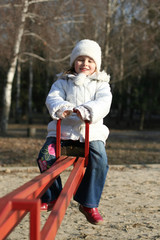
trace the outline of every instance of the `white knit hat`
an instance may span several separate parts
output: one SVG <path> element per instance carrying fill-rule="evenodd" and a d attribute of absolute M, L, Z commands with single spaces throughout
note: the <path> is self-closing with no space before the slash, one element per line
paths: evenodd
<path fill-rule="evenodd" d="M 77 57 L 82 56 L 87 56 L 91 58 L 95 61 L 97 68 L 98 73 L 100 71 L 101 63 L 101 49 L 97 42 L 88 39 L 84 39 L 84 40 L 79 41 L 76 45 L 72 51 L 70 58 L 70 66 L 72 66 Z"/>

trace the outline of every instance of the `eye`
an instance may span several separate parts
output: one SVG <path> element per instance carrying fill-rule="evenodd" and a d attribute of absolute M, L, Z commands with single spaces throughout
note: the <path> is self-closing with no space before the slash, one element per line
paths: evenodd
<path fill-rule="evenodd" d="M 77 61 L 81 61 L 79 62 L 83 61 L 83 58 L 77 58 Z"/>

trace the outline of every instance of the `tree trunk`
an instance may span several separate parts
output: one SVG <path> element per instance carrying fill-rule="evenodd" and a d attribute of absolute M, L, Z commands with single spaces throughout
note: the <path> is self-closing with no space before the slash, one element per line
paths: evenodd
<path fill-rule="evenodd" d="M 20 90 L 21 82 L 21 66 L 19 61 L 18 60 L 17 69 L 17 76 L 16 91 L 16 114 L 15 119 L 16 123 L 19 123 L 20 121 L 21 112 L 20 105 L 20 92 L 21 88 Z"/>
<path fill-rule="evenodd" d="M 105 37 L 104 49 L 103 62 L 103 68 L 106 72 L 109 64 L 109 43 L 110 45 L 109 39 L 111 28 L 111 0 L 108 0 L 107 3 L 107 11 L 106 22 Z"/>
<path fill-rule="evenodd" d="M 142 109 L 142 111 L 140 117 L 140 121 L 139 130 L 141 130 L 141 132 L 144 128 L 145 112 L 146 111 Z"/>
<path fill-rule="evenodd" d="M 28 6 L 29 6 L 28 0 L 23 0 L 23 5 L 21 18 L 21 22 L 20 26 L 18 30 L 16 39 L 13 53 L 13 57 L 11 61 L 10 67 L 8 71 L 6 82 L 4 90 L 3 103 L 3 107 L 1 123 L 1 130 L 3 134 L 5 134 L 7 133 L 9 117 L 11 104 L 12 86 L 17 64 L 18 56 L 20 49 L 20 47 L 24 30 L 24 26 L 26 18 L 26 14 L 28 10 Z"/>
<path fill-rule="evenodd" d="M 32 58 L 30 58 L 29 65 L 29 91 L 28 95 L 29 93 L 28 102 L 28 123 L 31 124 L 32 124 L 32 98 L 33 82 L 33 62 Z"/>
<path fill-rule="evenodd" d="M 123 104 L 122 99 L 123 91 L 123 87 L 124 71 L 124 5 L 123 7 L 124 1 L 121 1 L 121 22 L 122 26 L 120 30 L 120 77 L 119 81 L 120 79 L 119 85 L 120 101 L 118 103 L 118 115 L 117 119 L 118 123 L 123 119 Z"/>

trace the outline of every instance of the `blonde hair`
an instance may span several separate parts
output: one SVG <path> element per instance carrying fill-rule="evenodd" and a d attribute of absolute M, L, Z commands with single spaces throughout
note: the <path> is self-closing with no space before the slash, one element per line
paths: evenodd
<path fill-rule="evenodd" d="M 72 74 L 76 73 L 75 70 L 74 63 L 69 69 L 64 71 L 63 74 L 63 75 L 68 74 Z"/>

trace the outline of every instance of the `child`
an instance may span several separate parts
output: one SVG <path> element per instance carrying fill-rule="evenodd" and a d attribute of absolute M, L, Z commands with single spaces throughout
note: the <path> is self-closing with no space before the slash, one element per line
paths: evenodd
<path fill-rule="evenodd" d="M 57 81 L 52 86 L 46 100 L 46 105 L 53 120 L 48 125 L 48 132 L 47 139 L 39 154 L 38 162 L 41 172 L 45 170 L 55 162 L 56 124 L 58 119 L 63 119 L 61 123 L 61 134 L 62 144 L 67 143 L 67 140 L 71 140 L 73 143 L 77 142 L 84 143 L 85 131 L 85 125 L 84 121 L 87 120 L 90 122 L 89 156 L 89 160 L 84 177 L 74 197 L 74 199 L 80 204 L 79 209 L 86 217 L 89 222 L 93 224 L 99 224 L 103 222 L 103 218 L 98 211 L 97 207 L 98 207 L 105 181 L 108 169 L 107 157 L 105 149 L 105 142 L 108 136 L 109 132 L 108 128 L 103 123 L 103 118 L 109 113 L 112 97 L 109 84 L 110 77 L 104 71 L 100 72 L 101 62 L 101 47 L 93 40 L 84 39 L 77 43 L 72 52 L 70 58 L 70 69 L 62 74 L 60 74 Z M 61 180 L 59 176 L 43 196 L 42 201 L 41 210 L 47 210 L 53 205 L 62 189 Z"/>

